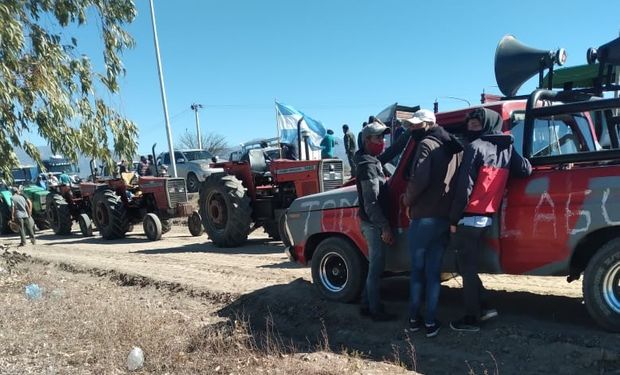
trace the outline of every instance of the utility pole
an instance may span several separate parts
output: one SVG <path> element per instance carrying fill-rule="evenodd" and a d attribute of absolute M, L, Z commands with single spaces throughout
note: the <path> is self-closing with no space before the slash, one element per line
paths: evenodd
<path fill-rule="evenodd" d="M 204 108 L 202 104 L 198 104 L 194 103 L 189 107 L 195 112 L 195 115 L 196 131 L 198 142 L 198 148 L 200 149 L 204 148 L 202 146 L 202 142 L 200 129 L 198 111 L 200 108 Z"/>
<path fill-rule="evenodd" d="M 154 41 L 160 84 L 161 95 L 165 119 L 167 138 L 169 149 L 170 161 L 172 168 L 172 173 L 173 177 L 177 177 L 176 161 L 174 155 L 174 150 L 171 131 L 168 112 L 163 73 L 160 56 L 154 9 L 153 0 L 150 0 L 150 6 Z"/>

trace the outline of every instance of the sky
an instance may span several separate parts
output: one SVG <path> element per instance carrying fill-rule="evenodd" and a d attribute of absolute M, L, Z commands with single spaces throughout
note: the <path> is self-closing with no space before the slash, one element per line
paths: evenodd
<path fill-rule="evenodd" d="M 588 3 L 581 1 L 475 1 L 318 0 L 308 1 L 280 0 L 154 0 L 161 57 L 172 133 L 174 142 L 186 131 L 195 132 L 195 117 L 190 108 L 192 103 L 203 104 L 199 114 L 202 134 L 211 132 L 223 135 L 231 146 L 257 137 L 276 137 L 275 100 L 290 105 L 316 119 L 339 134 L 345 122 L 357 133 L 365 119 L 393 103 L 431 108 L 436 98 L 441 111 L 478 104 L 482 91 L 499 94 L 494 75 L 494 55 L 497 44 L 504 35 L 511 34 L 524 44 L 537 49 L 552 50 L 562 47 L 568 52 L 567 66 L 585 64 L 586 49 L 597 47 L 617 37 L 620 31 L 620 1 L 606 0 Z M 147 153 L 156 141 L 160 151 L 168 147 L 157 69 L 149 4 L 148 0 L 135 0 L 138 12 L 136 20 L 126 28 L 135 38 L 136 46 L 122 55 L 127 74 L 120 80 L 121 90 L 119 96 L 106 98 L 115 108 L 139 126 L 139 153 Z M 100 40 L 86 29 L 77 29 L 80 46 L 93 55 L 100 54 Z M 530 80 L 519 93 L 524 94 L 535 88 L 536 80 Z"/>

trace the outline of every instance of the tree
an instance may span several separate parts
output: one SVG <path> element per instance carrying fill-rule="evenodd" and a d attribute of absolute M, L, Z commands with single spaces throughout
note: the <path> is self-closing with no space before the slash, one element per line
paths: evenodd
<path fill-rule="evenodd" d="M 109 166 L 113 165 L 111 147 L 116 155 L 134 155 L 136 150 L 137 127 L 106 104 L 97 92 L 98 88 L 107 95 L 117 93 L 119 89 L 117 78 L 125 73 L 120 57 L 124 49 L 133 47 L 134 39 L 122 28 L 136 17 L 136 9 L 132 0 L 3 0 L 0 5 L 0 171 L 10 177 L 10 169 L 19 163 L 13 148 L 20 147 L 41 166 L 41 157 L 36 147 L 27 139 L 30 134 L 37 133 L 48 142 L 54 152 L 61 153 L 75 162 L 80 154 L 104 160 Z M 78 48 L 78 40 L 70 34 L 76 34 L 86 26 L 87 17 L 95 19 L 102 38 L 103 72 L 95 71 L 88 56 L 81 54 Z"/>
<path fill-rule="evenodd" d="M 213 133 L 212 132 L 207 134 L 201 134 L 201 138 L 203 149 L 205 149 L 214 155 L 221 155 L 227 152 L 230 148 L 226 141 L 225 137 L 219 134 Z M 191 133 L 186 130 L 184 134 L 179 137 L 178 143 L 180 147 L 190 149 L 195 149 L 199 148 L 198 143 L 197 137 L 195 133 Z"/>

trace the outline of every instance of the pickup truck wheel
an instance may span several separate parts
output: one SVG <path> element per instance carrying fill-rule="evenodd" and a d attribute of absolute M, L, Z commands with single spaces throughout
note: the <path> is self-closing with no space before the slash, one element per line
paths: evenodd
<path fill-rule="evenodd" d="M 187 177 L 187 184 L 188 192 L 198 192 L 200 187 L 200 182 L 195 174 L 191 173 L 189 173 Z"/>
<path fill-rule="evenodd" d="M 202 185 L 200 190 L 199 201 L 200 214 L 204 228 L 212 242 L 219 247 L 234 247 L 242 245 L 246 241 L 249 234 L 252 217 L 251 200 L 246 194 L 242 182 L 233 175 L 217 174 L 211 174 Z"/>
<path fill-rule="evenodd" d="M 600 248 L 589 262 L 585 272 L 583 287 L 583 292 L 586 306 L 590 314 L 598 324 L 609 331 L 620 332 L 620 238 L 616 238 L 608 242 Z"/>
<path fill-rule="evenodd" d="M 330 300 L 341 302 L 352 302 L 358 298 L 363 288 L 367 272 L 367 265 L 358 250 L 346 240 L 342 238 L 332 237 L 324 240 L 319 244 L 312 258 L 312 274 L 313 282 L 323 296 Z"/>

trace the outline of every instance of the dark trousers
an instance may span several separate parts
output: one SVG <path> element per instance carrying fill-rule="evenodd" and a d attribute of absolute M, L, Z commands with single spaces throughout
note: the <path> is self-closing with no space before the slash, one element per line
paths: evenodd
<path fill-rule="evenodd" d="M 362 233 L 368 244 L 368 255 L 369 267 L 365 287 L 362 293 L 361 300 L 361 304 L 368 307 L 371 314 L 377 314 L 382 312 L 380 292 L 380 286 L 381 276 L 384 270 L 385 264 L 385 257 L 387 246 L 381 239 L 382 229 L 370 223 L 364 221 L 360 221 L 360 225 Z"/>
<path fill-rule="evenodd" d="M 351 154 L 347 154 L 348 161 L 350 166 L 351 173 L 351 177 L 356 177 L 356 165 L 354 161 L 354 153 L 349 153 Z"/>
<path fill-rule="evenodd" d="M 452 244 L 456 252 L 458 270 L 463 280 L 463 290 L 465 309 L 465 314 L 478 319 L 481 314 L 481 310 L 486 304 L 488 298 L 488 294 L 481 281 L 478 274 L 479 263 L 485 236 L 490 227 L 479 228 L 470 226 L 458 225 L 456 231 L 453 235 Z"/>
<path fill-rule="evenodd" d="M 31 217 L 26 217 L 28 218 L 19 218 L 17 219 L 19 223 L 20 229 L 21 245 L 25 245 L 26 243 L 26 229 L 28 232 L 28 234 L 32 242 L 33 240 L 34 242 L 34 225 L 33 221 Z"/>

